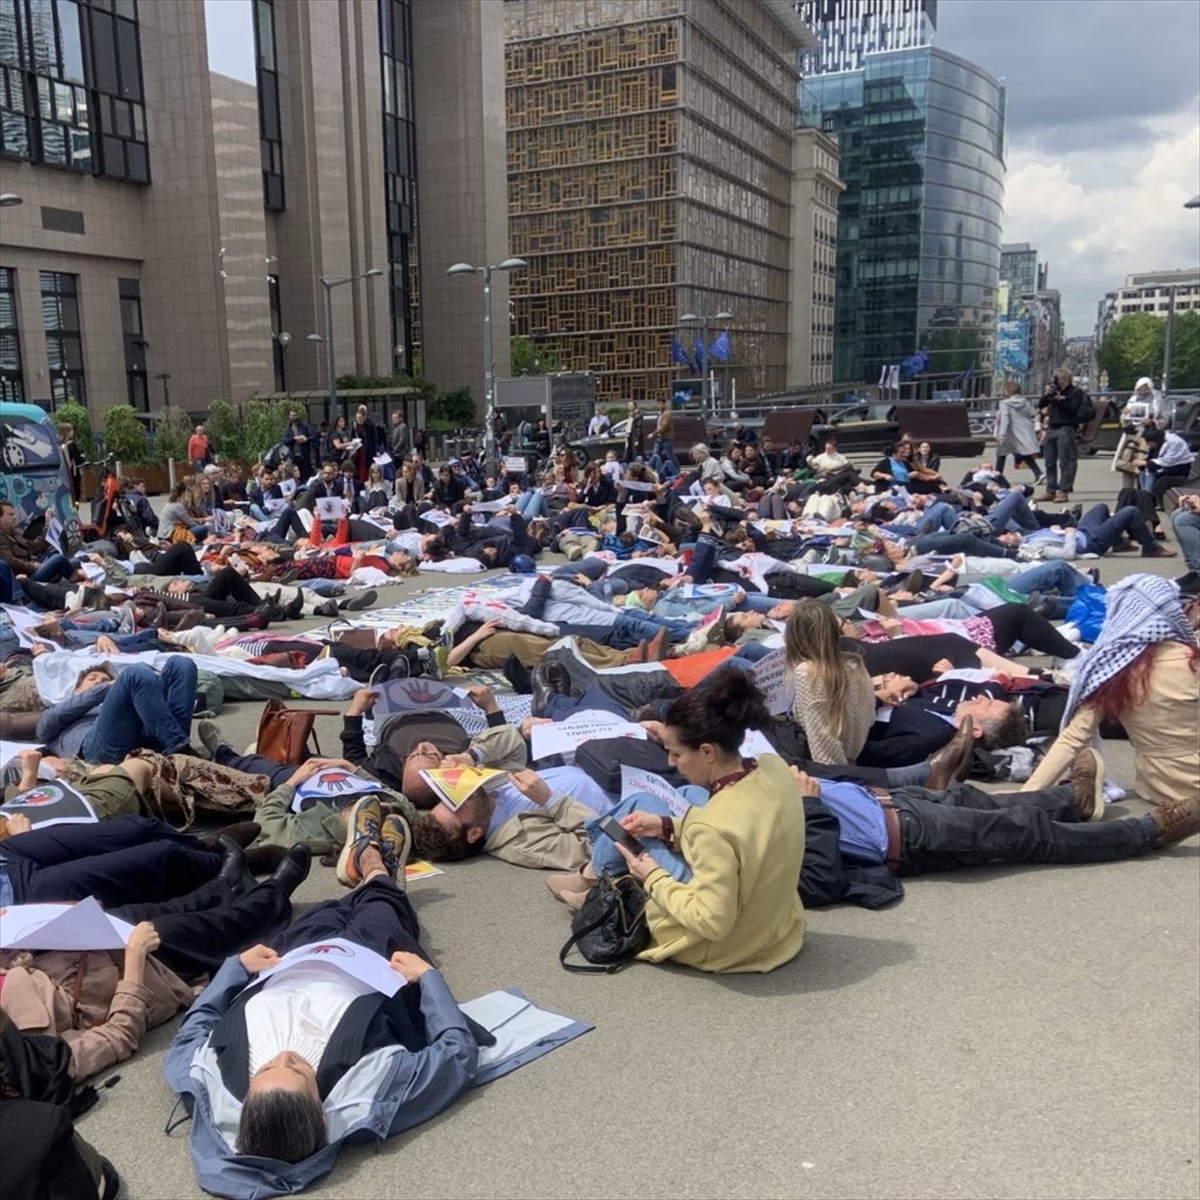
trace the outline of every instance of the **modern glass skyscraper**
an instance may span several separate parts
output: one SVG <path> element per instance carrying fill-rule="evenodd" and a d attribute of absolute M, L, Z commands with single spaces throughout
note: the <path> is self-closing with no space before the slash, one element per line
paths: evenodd
<path fill-rule="evenodd" d="M 865 56 L 861 69 L 811 77 L 801 87 L 801 119 L 838 137 L 845 191 L 840 198 L 834 350 L 834 381 L 875 381 L 883 366 L 898 363 L 921 348 L 929 352 L 929 366 L 922 380 L 926 391 L 958 383 L 968 391 L 989 387 L 993 368 L 1005 160 L 1005 90 L 994 78 L 964 59 L 929 46 Z"/>
<path fill-rule="evenodd" d="M 792 0 L 803 21 L 813 29 L 819 39 L 819 46 L 805 51 L 802 56 L 802 74 L 806 76 L 860 69 L 867 54 L 914 48 L 928 45 L 936 28 L 938 0 Z"/>

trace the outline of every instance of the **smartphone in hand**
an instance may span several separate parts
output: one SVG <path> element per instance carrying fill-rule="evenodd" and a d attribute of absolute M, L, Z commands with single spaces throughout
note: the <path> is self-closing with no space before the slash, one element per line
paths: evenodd
<path fill-rule="evenodd" d="M 646 853 L 645 845 L 627 831 L 615 818 L 608 816 L 600 821 L 599 826 L 601 830 L 614 841 L 624 846 L 627 851 L 636 857 Z"/>

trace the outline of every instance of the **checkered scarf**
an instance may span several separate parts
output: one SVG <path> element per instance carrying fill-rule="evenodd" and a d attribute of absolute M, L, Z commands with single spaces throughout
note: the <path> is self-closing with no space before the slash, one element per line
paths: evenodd
<path fill-rule="evenodd" d="M 1177 585 L 1171 580 L 1147 574 L 1134 574 L 1108 588 L 1105 618 L 1097 640 L 1082 656 L 1072 682 L 1062 722 L 1064 728 L 1078 706 L 1100 687 L 1131 663 L 1149 646 L 1164 641 L 1179 640 L 1192 645 L 1196 644 L 1196 637 L 1183 611 Z"/>

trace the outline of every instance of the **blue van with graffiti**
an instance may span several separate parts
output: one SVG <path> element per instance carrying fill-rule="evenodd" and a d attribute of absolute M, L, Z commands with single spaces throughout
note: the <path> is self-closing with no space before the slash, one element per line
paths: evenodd
<path fill-rule="evenodd" d="M 23 531 L 35 522 L 48 521 L 52 515 L 63 528 L 63 550 L 69 553 L 81 543 L 80 519 L 74 504 L 68 468 L 61 455 L 58 435 L 51 415 L 37 405 L 0 401 L 0 422 L 2 469 L 0 476 L 0 502 L 12 503 L 17 511 L 17 526 Z"/>

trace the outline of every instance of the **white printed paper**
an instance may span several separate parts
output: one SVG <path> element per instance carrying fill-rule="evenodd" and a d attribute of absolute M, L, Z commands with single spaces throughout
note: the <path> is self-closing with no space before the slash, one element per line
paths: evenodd
<path fill-rule="evenodd" d="M 293 811 L 300 812 L 306 801 L 316 799 L 335 800 L 366 793 L 374 793 L 382 790 L 382 785 L 377 781 L 361 777 L 343 768 L 330 767 L 314 774 L 300 784 L 296 789 L 292 807 Z"/>
<path fill-rule="evenodd" d="M 757 661 L 753 666 L 752 675 L 755 683 L 764 696 L 768 712 L 773 715 L 790 712 L 795 698 L 795 683 L 794 672 L 787 666 L 785 650 L 779 649 Z"/>
<path fill-rule="evenodd" d="M 315 504 L 316 511 L 321 521 L 337 521 L 348 514 L 349 506 L 343 497 L 323 497 L 316 499 Z"/>
<path fill-rule="evenodd" d="M 18 794 L 0 806 L 0 812 L 9 815 L 22 815 L 28 818 L 34 827 L 47 827 L 58 824 L 73 824 L 96 823 L 98 819 L 92 806 L 82 794 L 65 784 L 52 778 Z M 44 764 L 39 764 L 39 779 L 43 778 L 40 770 Z"/>
<path fill-rule="evenodd" d="M 505 456 L 503 460 L 503 466 L 504 472 L 510 474 L 527 472 L 527 460 L 522 456 Z"/>
<path fill-rule="evenodd" d="M 643 493 L 653 493 L 656 485 L 650 482 L 647 482 L 625 478 L 621 482 L 621 486 L 627 490 L 632 492 Z"/>
<path fill-rule="evenodd" d="M 621 768 L 621 800 L 624 801 L 637 794 L 647 794 L 665 802 L 673 816 L 682 817 L 691 803 L 679 791 L 660 776 L 644 769 L 631 767 L 623 764 Z"/>
<path fill-rule="evenodd" d="M 557 754 L 572 757 L 579 746 L 592 740 L 621 737 L 645 740 L 648 734 L 641 726 L 621 719 L 613 714 L 600 710 L 582 710 L 563 722 L 534 726 L 531 739 L 532 755 L 535 760 Z"/>
<path fill-rule="evenodd" d="M 386 996 L 393 996 L 405 982 L 402 976 L 388 965 L 388 961 L 374 951 L 339 937 L 334 937 L 321 942 L 307 944 L 293 949 L 283 956 L 278 964 L 262 971 L 256 976 L 256 980 L 264 980 L 305 963 L 319 963 L 333 966 Z"/>
<path fill-rule="evenodd" d="M 385 451 L 373 457 L 373 464 L 383 467 L 390 465 L 393 461 L 391 455 Z"/>
<path fill-rule="evenodd" d="M 776 754 L 776 750 L 760 730 L 748 730 L 742 744 L 739 749 L 739 753 L 744 757 L 755 757 L 764 753 Z"/>
<path fill-rule="evenodd" d="M 120 949 L 125 946 L 133 929 L 133 925 L 105 913 L 93 896 L 74 904 L 62 903 L 33 904 L 12 906 L 0 912 L 0 949 L 83 951 Z"/>
<path fill-rule="evenodd" d="M 454 524 L 456 519 L 452 515 L 441 510 L 432 509 L 420 515 L 422 519 L 437 527 L 445 527 Z"/>

